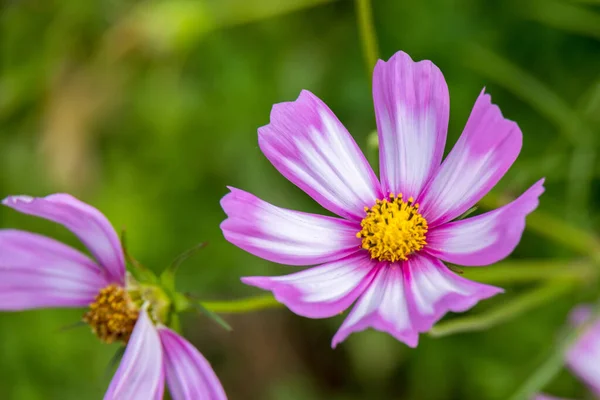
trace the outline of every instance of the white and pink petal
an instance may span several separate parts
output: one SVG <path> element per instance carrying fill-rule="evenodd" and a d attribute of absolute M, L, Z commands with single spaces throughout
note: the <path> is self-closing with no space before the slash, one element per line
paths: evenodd
<path fill-rule="evenodd" d="M 195 347 L 182 337 L 173 331 L 164 327 L 160 327 L 159 332 L 162 343 L 164 353 L 166 376 L 170 394 L 173 400 L 194 400 L 198 399 L 209 400 L 226 400 L 227 398 L 224 390 L 219 380 L 208 361 L 204 357 Z"/>
<path fill-rule="evenodd" d="M 280 103 L 273 106 L 269 124 L 258 129 L 259 145 L 262 151 L 280 173 L 308 194 L 325 208 L 342 217 L 360 220 L 364 214 L 364 207 L 372 205 L 381 195 L 380 185 L 368 162 L 352 137 L 325 103 L 308 91 L 302 91 L 296 101 Z"/>
<path fill-rule="evenodd" d="M 517 124 L 504 118 L 498 106 L 491 103 L 491 97 L 482 91 L 476 101 L 463 133 L 437 172 L 431 179 L 418 199 L 421 212 L 432 228 L 454 219 L 466 211 L 484 196 L 504 175 L 518 156 L 522 145 L 522 134 Z"/>
<path fill-rule="evenodd" d="M 125 264 L 121 244 L 118 236 L 111 224 L 103 214 L 95 208 L 67 194 L 55 194 L 40 198 L 36 198 L 28 196 L 14 196 L 8 197 L 2 201 L 3 204 L 25 214 L 37 216 L 63 225 L 74 233 L 85 245 L 98 262 L 108 273 L 114 282 L 124 284 L 125 278 Z"/>
<path fill-rule="evenodd" d="M 363 251 L 351 256 L 292 274 L 278 277 L 245 277 L 241 280 L 249 285 L 272 291 L 277 300 L 287 306 L 290 310 L 299 315 L 311 318 L 325 318 L 334 316 L 346 310 L 363 292 L 372 280 L 376 272 L 376 262 L 372 261 Z"/>
<path fill-rule="evenodd" d="M 16 311 L 37 308 L 60 307 L 85 307 L 92 303 L 100 290 L 109 284 L 106 273 L 88 257 L 74 249 L 50 238 L 20 230 L 0 230 L 0 310 Z"/>
<path fill-rule="evenodd" d="M 450 263 L 467 266 L 482 266 L 492 264 L 508 256 L 518 244 L 525 228 L 525 217 L 538 207 L 539 201 L 539 196 L 544 192 L 543 179 L 535 184 L 514 201 L 498 209 L 467 219 L 448 223 L 432 229 L 427 235 L 427 242 L 426 251 L 432 255 Z"/>
<path fill-rule="evenodd" d="M 409 55 L 403 52 L 398 52 L 387 61 L 378 61 L 373 74 L 373 96 L 379 137 L 381 182 L 385 196 L 389 193 L 402 193 L 405 198 L 412 197 L 417 198 L 425 184 L 441 163 L 447 134 L 449 114 L 449 91 L 442 73 L 430 60 L 414 62 Z"/>
<path fill-rule="evenodd" d="M 103 400 L 162 400 L 164 392 L 164 375 L 163 352 L 159 334 L 148 314 L 147 309 L 142 309 L 120 364 L 113 378 Z"/>
<path fill-rule="evenodd" d="M 480 301 L 502 293 L 503 289 L 469 280 L 462 277 L 452 272 L 438 259 L 425 255 L 413 255 L 403 266 L 403 275 L 411 317 L 412 324 L 420 332 L 427 332 L 448 312 L 462 313 L 468 310 L 474 306 Z"/>
<path fill-rule="evenodd" d="M 544 394 L 537 394 L 531 399 L 534 400 L 568 400 L 568 399 L 551 396 Z"/>
<path fill-rule="evenodd" d="M 273 206 L 242 190 L 230 188 L 231 192 L 221 200 L 221 204 L 228 217 L 221 225 L 224 236 L 230 242 L 256 256 L 278 263 L 292 265 L 314 265 L 342 258 L 359 250 L 361 242 L 355 235 L 360 229 L 360 225 L 342 219 L 299 212 Z"/>
<path fill-rule="evenodd" d="M 418 332 L 413 326 L 410 318 L 405 287 L 403 281 L 401 264 L 390 265 L 381 262 L 376 268 L 376 275 L 347 317 L 338 331 L 333 337 L 332 346 L 334 348 L 352 333 L 371 328 L 388 333 L 400 341 L 405 343 L 411 347 L 416 347 L 418 340 Z"/>
<path fill-rule="evenodd" d="M 391 264 L 380 264 L 376 277 L 359 300 L 333 339 L 334 347 L 351 333 L 370 328 L 386 332 L 411 347 L 416 347 L 419 333 L 426 332 L 449 311 L 463 312 L 471 308 L 481 300 L 501 293 L 502 289 L 467 280 L 451 272 L 438 260 L 426 255 L 413 255 L 407 262 Z"/>

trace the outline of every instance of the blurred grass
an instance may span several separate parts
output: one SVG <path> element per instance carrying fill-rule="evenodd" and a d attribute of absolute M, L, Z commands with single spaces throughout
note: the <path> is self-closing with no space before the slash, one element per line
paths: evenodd
<path fill-rule="evenodd" d="M 256 128 L 267 123 L 272 103 L 292 100 L 305 88 L 324 99 L 365 150 L 375 122 L 354 2 L 343 0 L 279 0 L 68 1 L 10 0 L 0 3 L 0 157 L 2 193 L 39 195 L 68 190 L 104 211 L 117 228 L 127 227 L 130 253 L 157 272 L 186 249 L 206 240 L 210 245 L 179 269 L 177 287 L 213 304 L 259 293 L 239 283 L 239 275 L 286 274 L 286 269 L 255 258 L 225 242 L 218 227 L 224 216 L 218 204 L 228 185 L 242 187 L 277 205 L 320 213 L 319 206 L 277 174 L 257 149 Z M 381 57 L 387 58 L 400 48 L 416 59 L 432 59 L 444 72 L 452 97 L 449 145 L 456 140 L 479 91 L 484 85 L 507 117 L 518 122 L 525 136 L 522 155 L 483 206 L 490 207 L 513 197 L 544 175 L 548 180 L 539 211 L 531 215 L 523 241 L 507 264 L 464 271 L 469 278 L 495 280 L 507 293 L 484 302 L 463 316 L 448 316 L 443 323 L 473 316 L 485 316 L 557 278 L 586 277 L 598 270 L 600 169 L 597 154 L 600 107 L 598 20 L 600 13 L 598 2 L 559 0 L 498 3 L 481 0 L 406 2 L 375 0 L 372 4 Z M 343 316 L 326 321 L 306 320 L 282 309 L 246 315 L 224 315 L 234 332 L 226 334 L 205 317 L 183 317 L 183 330 L 213 364 L 232 399 L 462 399 L 507 399 L 540 365 L 538 358 L 553 348 L 567 312 L 575 304 L 598 296 L 598 280 L 588 279 L 584 285 L 545 304 L 540 304 L 488 330 L 436 339 L 424 335 L 415 351 L 378 332 L 356 333 L 333 352 L 328 345 Z M 103 374 L 116 348 L 102 345 L 84 328 L 61 332 L 60 328 L 80 319 L 80 310 L 39 311 L 0 315 L 0 399 L 99 399 L 109 380 Z M 79 243 L 61 227 L 1 209 L 0 224 L 45 233 L 80 248 Z M 583 397 L 584 387 L 568 373 L 561 373 L 546 389 L 553 394 L 574 398 Z"/>

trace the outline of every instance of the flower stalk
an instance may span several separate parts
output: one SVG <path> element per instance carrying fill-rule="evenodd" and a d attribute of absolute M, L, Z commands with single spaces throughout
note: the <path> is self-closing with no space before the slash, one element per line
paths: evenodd
<path fill-rule="evenodd" d="M 515 297 L 503 303 L 496 308 L 488 310 L 485 314 L 454 318 L 451 320 L 439 323 L 433 327 L 429 333 L 433 337 L 441 337 L 464 332 L 482 331 L 517 317 L 558 297 L 567 293 L 577 287 L 573 282 L 553 281 L 537 288 Z"/>
<path fill-rule="evenodd" d="M 222 301 L 204 302 L 200 303 L 204 308 L 215 313 L 230 314 L 237 314 L 276 308 L 280 308 L 284 306 L 275 299 L 273 295 L 269 294 L 265 294 L 261 295 L 255 296 L 229 301 Z"/>
<path fill-rule="evenodd" d="M 378 43 L 373 18 L 371 0 L 355 0 L 359 31 L 363 52 L 366 64 L 367 73 L 370 79 L 374 67 L 379 57 L 378 54 Z"/>

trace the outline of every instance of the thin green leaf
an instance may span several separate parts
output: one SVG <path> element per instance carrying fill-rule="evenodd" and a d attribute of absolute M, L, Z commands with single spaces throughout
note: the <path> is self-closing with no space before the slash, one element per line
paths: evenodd
<path fill-rule="evenodd" d="M 192 301 L 190 304 L 199 312 L 211 319 L 222 327 L 228 331 L 233 331 L 232 327 L 222 318 L 214 312 L 208 309 L 200 302 Z"/>
<path fill-rule="evenodd" d="M 174 270 L 176 271 L 182 263 L 191 257 L 195 254 L 200 250 L 206 247 L 208 244 L 207 242 L 203 242 L 196 245 L 178 256 L 171 264 L 169 268 Z"/>
<path fill-rule="evenodd" d="M 104 380 L 108 380 L 112 375 L 115 368 L 118 365 L 122 358 L 125 352 L 126 348 L 126 346 L 122 345 L 124 346 L 119 347 L 115 353 L 111 358 L 107 366 L 104 375 Z"/>
<path fill-rule="evenodd" d="M 59 330 L 60 332 L 64 332 L 78 328 L 85 327 L 83 326 L 88 326 L 86 322 L 82 321 L 78 321 L 64 326 L 62 326 Z"/>
<path fill-rule="evenodd" d="M 173 291 L 175 290 L 175 276 L 178 269 L 182 263 L 191 257 L 196 253 L 203 248 L 207 246 L 207 242 L 202 242 L 204 243 L 200 243 L 176 257 L 174 261 L 163 271 L 160 277 L 161 284 L 168 290 Z"/>
<path fill-rule="evenodd" d="M 121 231 L 121 242 L 123 253 L 127 262 L 132 266 L 129 271 L 138 282 L 143 282 L 156 284 L 158 280 L 155 274 L 138 261 L 132 256 L 130 254 L 127 247 L 126 234 L 125 227 Z"/>
<path fill-rule="evenodd" d="M 145 269 L 145 267 L 138 261 L 132 256 L 130 254 L 128 251 L 126 233 L 126 229 L 123 227 L 121 231 L 121 242 L 122 248 L 126 261 L 128 262 L 134 267 L 138 269 Z"/>
<path fill-rule="evenodd" d="M 457 218 L 457 220 L 461 220 L 464 219 L 476 211 L 478 208 L 479 207 L 475 206 L 467 210 L 467 211 Z"/>

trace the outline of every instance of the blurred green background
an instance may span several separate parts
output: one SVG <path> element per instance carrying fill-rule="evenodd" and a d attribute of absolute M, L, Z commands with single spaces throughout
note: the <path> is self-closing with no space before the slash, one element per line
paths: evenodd
<path fill-rule="evenodd" d="M 274 265 L 241 251 L 223 239 L 218 225 L 225 218 L 218 201 L 232 184 L 278 205 L 312 212 L 323 212 L 303 193 L 281 177 L 258 150 L 256 128 L 268 122 L 271 104 L 295 99 L 302 88 L 310 90 L 326 102 L 376 163 L 366 138 L 375 127 L 369 74 L 362 51 L 355 2 L 323 0 L 176 0 L 151 1 L 113 0 L 2 0 L 0 6 L 0 194 L 44 195 L 60 191 L 72 193 L 102 210 L 118 229 L 127 228 L 130 253 L 156 271 L 199 241 L 211 244 L 180 269 L 177 286 L 212 301 L 260 294 L 238 281 L 241 275 L 286 274 L 293 270 Z M 434 337 L 423 335 L 415 351 L 386 335 L 371 331 L 355 334 L 333 351 L 329 342 L 344 316 L 326 320 L 303 319 L 282 308 L 225 317 L 235 330 L 229 334 L 203 316 L 184 317 L 184 333 L 212 363 L 231 399 L 332 400 L 383 399 L 507 399 L 553 352 L 570 307 L 597 297 L 600 245 L 594 234 L 600 222 L 598 142 L 600 117 L 600 2 L 593 0 L 479 0 L 427 1 L 373 0 L 373 11 L 381 59 L 403 49 L 415 59 L 430 59 L 443 70 L 451 95 L 450 145 L 456 140 L 483 85 L 507 117 L 518 122 L 525 136 L 521 156 L 493 193 L 482 202 L 483 209 L 509 200 L 544 175 L 548 178 L 539 211 L 529 218 L 525 237 L 511 258 L 502 265 L 465 272 L 466 276 L 504 286 L 507 293 L 482 303 L 464 316 L 447 315 L 445 322 L 485 327 L 482 331 Z M 61 330 L 79 319 L 83 310 L 44 310 L 0 315 L 0 399 L 100 399 L 112 375 L 108 365 L 117 347 L 102 344 L 84 328 Z M 45 233 L 82 249 L 74 237 L 62 227 L 3 208 L 0 212 L 0 225 Z M 589 398 L 582 384 L 564 369 L 545 390 L 564 397 Z"/>

